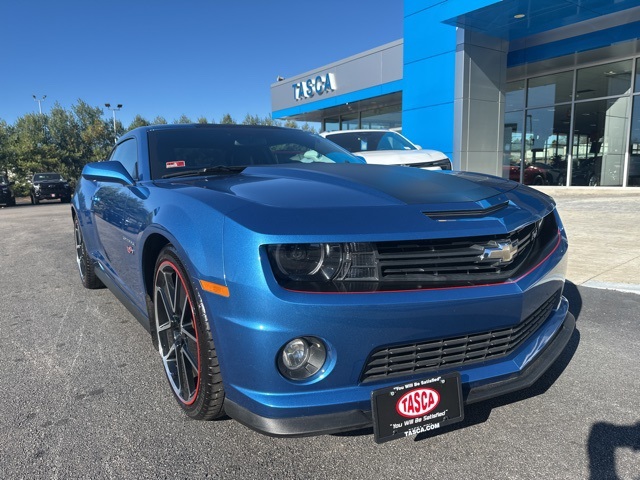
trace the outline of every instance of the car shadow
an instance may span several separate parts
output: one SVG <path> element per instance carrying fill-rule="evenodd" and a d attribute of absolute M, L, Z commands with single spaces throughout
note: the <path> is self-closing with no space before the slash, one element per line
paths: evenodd
<path fill-rule="evenodd" d="M 563 291 L 563 295 L 569 302 L 569 310 L 574 316 L 577 322 L 582 308 L 582 298 L 580 293 L 576 285 L 570 281 L 566 281 L 565 286 Z"/>
<path fill-rule="evenodd" d="M 587 442 L 589 458 L 590 478 L 592 480 L 604 478 L 615 479 L 619 478 L 616 471 L 616 449 L 621 448 L 630 448 L 636 452 L 640 451 L 640 421 L 633 425 L 625 425 L 621 426 L 615 425 L 605 422 L 600 422 L 593 424 Z"/>

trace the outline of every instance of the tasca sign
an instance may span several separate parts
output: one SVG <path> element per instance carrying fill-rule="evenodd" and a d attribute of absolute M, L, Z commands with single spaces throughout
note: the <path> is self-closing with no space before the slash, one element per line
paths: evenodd
<path fill-rule="evenodd" d="M 317 95 L 322 95 L 327 92 L 336 91 L 336 86 L 335 75 L 332 73 L 325 73 L 327 74 L 320 75 L 292 85 L 295 100 L 298 101 L 302 99 L 311 98 Z"/>

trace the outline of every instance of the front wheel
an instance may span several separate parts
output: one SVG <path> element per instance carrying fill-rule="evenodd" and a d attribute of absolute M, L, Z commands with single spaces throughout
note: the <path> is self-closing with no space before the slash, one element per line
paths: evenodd
<path fill-rule="evenodd" d="M 153 302 L 152 335 L 156 336 L 158 349 L 161 356 L 167 378 L 176 399 L 185 412 L 192 418 L 202 420 L 212 420 L 223 415 L 224 390 L 215 348 L 210 329 L 202 303 L 197 301 L 189 277 L 174 248 L 169 244 L 161 252 L 156 263 L 153 288 Z"/>
<path fill-rule="evenodd" d="M 74 232 L 76 251 L 76 259 L 82 283 L 85 288 L 92 289 L 102 288 L 104 285 L 100 279 L 95 275 L 95 266 L 88 255 L 85 244 L 83 235 L 79 223 L 78 218 L 74 216 Z"/>

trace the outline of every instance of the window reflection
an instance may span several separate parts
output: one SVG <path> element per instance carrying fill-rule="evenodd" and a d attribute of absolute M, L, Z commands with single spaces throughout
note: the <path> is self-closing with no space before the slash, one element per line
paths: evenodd
<path fill-rule="evenodd" d="M 573 77 L 573 72 L 569 71 L 530 79 L 527 94 L 527 106 L 531 107 L 550 106 L 558 103 L 569 102 L 572 100 Z"/>
<path fill-rule="evenodd" d="M 526 121 L 524 172 L 524 183 L 538 185 L 546 184 L 551 185 L 565 185 L 567 176 L 567 159 L 571 109 L 571 105 L 560 105 L 558 106 L 527 110 Z"/>
<path fill-rule="evenodd" d="M 387 129 L 398 128 L 402 126 L 401 117 L 401 108 L 398 104 L 393 106 L 390 106 L 363 111 L 361 115 L 361 128 L 366 129 Z"/>
<path fill-rule="evenodd" d="M 628 94 L 631 88 L 632 60 L 626 61 L 616 62 L 582 69 L 578 70 L 576 89 L 576 100 L 580 100 Z"/>
<path fill-rule="evenodd" d="M 636 96 L 634 99 L 633 110 L 631 122 L 631 133 L 629 145 L 629 161 L 627 179 L 627 184 L 630 186 L 640 186 L 640 96 Z"/>
<path fill-rule="evenodd" d="M 615 99 L 607 99 L 588 102 L 576 103 L 575 108 L 573 144 L 572 185 L 586 185 L 621 186 L 623 173 L 627 119 L 628 97 L 622 97 Z"/>
<path fill-rule="evenodd" d="M 340 121 L 339 117 L 329 117 L 324 120 L 324 124 L 323 131 L 335 131 L 340 129 Z"/>
<path fill-rule="evenodd" d="M 507 83 L 505 91 L 505 111 L 510 112 L 514 111 L 521 110 L 525 107 L 525 81 L 523 80 Z"/>

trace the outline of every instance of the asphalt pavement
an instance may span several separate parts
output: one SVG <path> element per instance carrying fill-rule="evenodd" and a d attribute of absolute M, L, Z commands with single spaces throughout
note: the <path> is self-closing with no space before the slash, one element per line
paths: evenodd
<path fill-rule="evenodd" d="M 256 433 L 230 419 L 212 422 L 194 422 L 184 415 L 173 398 L 148 334 L 108 290 L 88 291 L 81 286 L 77 272 L 69 205 L 56 203 L 0 208 L 0 372 L 4 381 L 0 401 L 0 479 L 122 478 L 327 479 L 497 478 L 520 479 L 640 479 L 640 318 L 640 295 L 613 290 L 621 285 L 633 293 L 637 287 L 637 266 L 640 191 L 612 193 L 593 188 L 586 192 L 544 190 L 555 196 L 570 240 L 569 274 L 565 292 L 578 325 L 566 351 L 533 388 L 467 407 L 464 422 L 438 432 L 376 445 L 371 429 L 347 434 L 293 439 L 270 438 Z"/>

